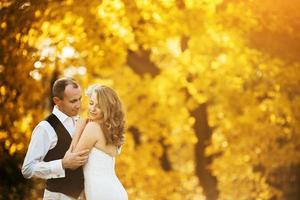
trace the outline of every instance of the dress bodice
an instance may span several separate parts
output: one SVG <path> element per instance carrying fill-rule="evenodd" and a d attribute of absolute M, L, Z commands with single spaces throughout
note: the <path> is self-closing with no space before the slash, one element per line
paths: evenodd
<path fill-rule="evenodd" d="M 90 152 L 89 156 L 88 161 L 84 167 L 84 172 L 86 173 L 97 174 L 106 176 L 107 175 L 115 174 L 115 157 L 113 157 L 101 150 L 94 147 L 93 147 Z"/>
<path fill-rule="evenodd" d="M 90 152 L 88 160 L 83 169 L 84 171 L 85 188 L 85 192 L 87 200 L 100 200 L 98 199 L 107 200 L 112 200 L 110 199 L 119 200 L 127 200 L 128 198 L 126 191 L 117 177 L 115 173 L 115 157 L 112 156 L 97 148 L 93 147 Z"/>

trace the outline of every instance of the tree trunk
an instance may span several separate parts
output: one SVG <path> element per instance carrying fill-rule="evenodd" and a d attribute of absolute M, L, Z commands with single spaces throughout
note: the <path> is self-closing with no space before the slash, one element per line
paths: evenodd
<path fill-rule="evenodd" d="M 136 73 L 140 76 L 142 76 L 146 74 L 150 74 L 153 77 L 157 76 L 160 72 L 160 70 L 156 65 L 155 63 L 150 60 L 150 56 L 151 52 L 147 50 L 148 51 L 141 49 L 135 52 L 128 50 L 127 59 L 127 63 L 130 68 Z M 169 172 L 167 171 L 172 171 L 172 164 L 169 158 L 168 153 L 168 145 L 165 144 L 164 139 L 163 137 L 159 139 L 160 146 L 161 144 L 163 151 L 163 152 L 160 158 L 160 164 L 163 170 Z M 132 133 L 135 143 L 136 148 L 141 143 L 140 140 L 140 134 L 139 130 L 135 127 L 130 127 L 129 131 Z"/>
<path fill-rule="evenodd" d="M 211 171 L 208 166 L 211 164 L 211 158 L 205 155 L 205 148 L 210 144 L 211 140 L 212 131 L 208 124 L 207 113 L 207 104 L 205 103 L 200 105 L 196 109 L 191 112 L 191 115 L 196 119 L 194 126 L 195 133 L 198 141 L 195 145 L 195 158 L 196 164 L 195 168 L 196 174 L 203 188 L 204 193 L 208 200 L 217 200 L 218 198 L 219 192 L 217 188 L 217 180 L 215 176 L 213 176 Z"/>

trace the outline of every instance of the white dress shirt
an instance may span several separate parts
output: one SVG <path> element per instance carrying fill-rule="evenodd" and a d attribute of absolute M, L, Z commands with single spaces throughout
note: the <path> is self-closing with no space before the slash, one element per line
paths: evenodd
<path fill-rule="evenodd" d="M 30 142 L 27 153 L 25 157 L 24 162 L 22 168 L 22 173 L 25 178 L 29 178 L 36 177 L 44 179 L 61 178 L 65 177 L 65 171 L 62 166 L 62 159 L 52 160 L 54 161 L 44 162 L 43 160 L 49 150 L 54 148 L 57 143 L 58 138 L 55 131 L 51 125 L 46 121 L 41 121 L 35 128 L 32 133 L 31 141 Z M 55 106 L 52 113 L 59 119 L 70 134 L 72 138 L 75 130 L 75 122 L 78 118 L 78 116 L 70 117 L 63 113 Z"/>

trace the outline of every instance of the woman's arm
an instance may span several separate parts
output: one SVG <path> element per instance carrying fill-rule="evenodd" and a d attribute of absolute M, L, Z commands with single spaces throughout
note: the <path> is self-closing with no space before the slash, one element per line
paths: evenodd
<path fill-rule="evenodd" d="M 97 122 L 88 122 L 83 131 L 80 137 L 80 138 L 75 146 L 73 146 L 73 152 L 77 152 L 82 150 L 87 149 L 91 150 L 94 145 L 99 139 L 99 131 L 101 131 L 100 126 Z"/>
<path fill-rule="evenodd" d="M 71 150 L 73 150 L 73 149 L 77 144 L 85 127 L 87 123 L 87 119 L 80 119 L 76 122 L 75 133 L 72 140 L 70 147 L 71 147 Z"/>

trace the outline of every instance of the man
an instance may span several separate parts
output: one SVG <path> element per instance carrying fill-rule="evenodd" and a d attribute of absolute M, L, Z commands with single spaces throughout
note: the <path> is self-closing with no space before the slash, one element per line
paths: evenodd
<path fill-rule="evenodd" d="M 70 147 L 71 142 L 75 129 L 75 124 L 81 105 L 81 88 L 74 80 L 67 78 L 63 78 L 56 80 L 52 88 L 53 100 L 55 104 L 52 114 L 38 124 L 33 131 L 29 146 L 22 168 L 22 173 L 25 178 L 37 177 L 47 180 L 43 199 L 48 199 L 71 200 L 80 198 L 83 188 L 83 175 L 82 166 L 86 163 L 88 156 L 88 150 L 84 150 L 76 153 L 72 153 Z"/>

